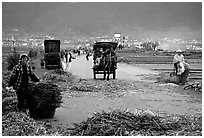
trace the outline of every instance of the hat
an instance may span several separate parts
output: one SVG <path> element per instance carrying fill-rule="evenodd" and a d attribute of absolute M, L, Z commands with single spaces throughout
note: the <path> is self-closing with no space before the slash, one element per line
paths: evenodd
<path fill-rule="evenodd" d="M 26 57 L 29 61 L 29 58 L 27 54 L 21 54 L 19 60 L 21 60 Z"/>
<path fill-rule="evenodd" d="M 179 49 L 175 52 L 179 52 L 177 53 L 181 52 L 183 52 Z"/>

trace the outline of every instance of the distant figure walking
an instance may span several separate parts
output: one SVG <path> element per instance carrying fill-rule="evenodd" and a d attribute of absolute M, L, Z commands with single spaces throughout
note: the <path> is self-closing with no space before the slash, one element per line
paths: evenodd
<path fill-rule="evenodd" d="M 45 65 L 45 62 L 43 57 L 41 60 L 41 68 L 43 69 Z"/>
<path fill-rule="evenodd" d="M 67 62 L 66 66 L 67 65 L 65 70 L 69 71 L 70 73 L 71 67 L 72 59 L 76 59 L 73 57 L 71 52 L 69 52 L 68 54 L 67 52 L 66 64 Z M 65 57 L 66 57 L 66 56 L 65 55 Z"/>
<path fill-rule="evenodd" d="M 69 56 L 68 58 L 69 55 L 67 50 L 65 50 L 64 59 L 65 57 L 65 62 L 66 66 L 65 69 L 66 71 L 68 67 L 68 60 Z"/>
<path fill-rule="evenodd" d="M 86 56 L 86 60 L 89 60 L 90 53 L 88 52 L 90 51 L 87 51 Z"/>
<path fill-rule="evenodd" d="M 80 55 L 81 51 L 80 53 L 80 50 L 77 50 L 78 55 Z"/>
<path fill-rule="evenodd" d="M 61 56 L 61 66 L 64 72 L 65 70 L 66 72 L 66 65 L 67 67 L 66 61 L 65 54 Z"/>

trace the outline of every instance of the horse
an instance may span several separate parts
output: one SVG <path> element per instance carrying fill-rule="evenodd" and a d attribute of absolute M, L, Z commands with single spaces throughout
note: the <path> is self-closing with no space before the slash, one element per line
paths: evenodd
<path fill-rule="evenodd" d="M 125 47 L 121 44 L 118 44 L 118 49 L 121 50 Z"/>
<path fill-rule="evenodd" d="M 104 74 L 104 81 L 106 78 L 106 70 L 107 72 L 107 80 L 109 80 L 109 77 L 112 65 L 112 58 L 111 57 L 112 49 L 105 51 L 102 55 L 102 57 L 101 62 Z"/>

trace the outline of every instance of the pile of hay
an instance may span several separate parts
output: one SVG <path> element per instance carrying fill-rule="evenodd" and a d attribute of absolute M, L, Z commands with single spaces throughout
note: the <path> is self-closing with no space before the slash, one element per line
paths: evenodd
<path fill-rule="evenodd" d="M 31 118 L 26 114 L 22 112 L 11 112 L 7 114 L 2 116 L 2 136 L 56 136 L 60 135 L 57 129 L 50 125 L 44 122 L 35 120 Z"/>
<path fill-rule="evenodd" d="M 44 73 L 42 77 L 43 80 L 49 81 L 55 83 L 63 82 L 68 83 L 73 81 L 74 77 L 70 72 L 66 72 L 59 69 L 54 69 L 56 70 L 51 70 L 47 72 Z"/>
<path fill-rule="evenodd" d="M 184 87 L 184 90 L 192 89 L 193 90 L 196 92 L 201 92 L 202 94 L 202 83 L 198 82 L 194 82 L 194 83 L 189 84 Z"/>
<path fill-rule="evenodd" d="M 29 86 L 29 92 L 28 103 L 28 107 L 30 112 L 30 116 L 33 118 L 52 118 L 54 115 L 55 109 L 59 107 L 61 107 L 60 106 L 62 102 L 61 90 L 59 88 L 56 84 L 49 82 L 42 82 L 38 83 L 31 83 Z"/>
<path fill-rule="evenodd" d="M 157 83 L 172 83 L 179 84 L 180 82 L 180 78 L 181 80 L 180 76 L 174 75 L 172 75 L 171 77 L 169 73 L 165 73 L 161 72 L 163 73 L 159 73 L 157 77 Z"/>
<path fill-rule="evenodd" d="M 7 97 L 12 97 L 16 96 L 16 93 L 15 92 L 7 91 L 5 88 L 8 86 L 10 78 L 11 72 L 12 71 L 4 71 L 6 72 L 2 72 L 2 99 L 6 98 Z"/>
<path fill-rule="evenodd" d="M 93 117 L 87 119 L 87 120 L 75 125 L 75 129 L 71 132 L 71 135 L 84 136 L 136 136 L 140 135 L 145 136 L 152 136 L 171 135 L 169 136 L 178 135 L 184 135 L 201 136 L 202 134 L 202 117 L 195 117 L 177 116 L 173 116 L 163 117 L 155 116 L 146 112 L 141 112 L 138 114 L 133 113 L 126 111 L 115 110 L 109 112 L 95 113 Z"/>
<path fill-rule="evenodd" d="M 12 112 L 17 111 L 17 106 L 18 100 L 17 102 L 17 97 L 5 97 L 2 102 L 2 115 Z"/>

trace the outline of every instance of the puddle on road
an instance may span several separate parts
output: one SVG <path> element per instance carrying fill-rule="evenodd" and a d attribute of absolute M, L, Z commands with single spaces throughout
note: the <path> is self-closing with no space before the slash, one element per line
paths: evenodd
<path fill-rule="evenodd" d="M 192 115 L 198 113 L 196 112 L 201 112 L 202 108 L 200 104 L 191 103 L 186 101 L 186 95 L 182 95 L 177 93 L 170 93 L 172 94 L 161 92 L 155 93 L 149 94 L 151 93 L 136 93 L 130 91 L 126 93 L 124 97 L 120 97 L 112 99 L 98 95 L 93 96 L 91 95 L 84 95 L 80 97 L 75 97 L 65 98 L 65 100 L 63 103 L 62 107 L 57 109 L 56 111 L 55 118 L 53 119 L 57 120 L 57 123 L 63 125 L 67 125 L 72 126 L 73 123 L 78 123 L 83 121 L 92 116 L 94 112 L 99 112 L 103 110 L 105 111 L 109 111 L 113 109 L 119 109 L 123 110 L 127 109 L 131 111 L 133 111 L 136 109 L 148 110 L 152 111 L 155 115 L 162 115 L 162 113 L 173 114 L 181 114 Z"/>

